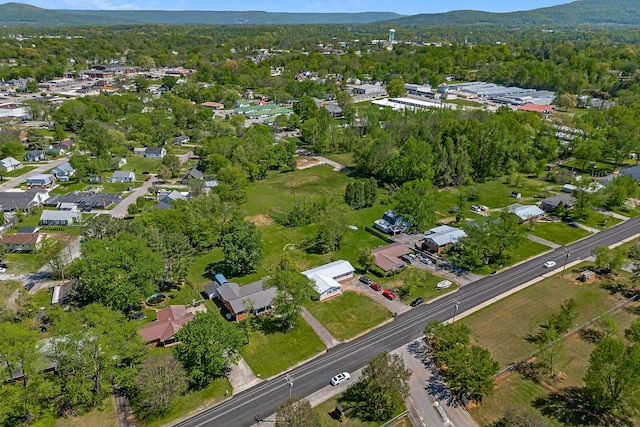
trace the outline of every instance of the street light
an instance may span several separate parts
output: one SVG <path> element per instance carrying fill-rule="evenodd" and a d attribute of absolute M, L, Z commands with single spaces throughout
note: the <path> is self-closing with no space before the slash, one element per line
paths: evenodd
<path fill-rule="evenodd" d="M 561 278 L 565 276 L 564 275 L 566 267 L 567 262 L 570 256 L 570 252 L 568 250 L 565 255 L 565 258 L 562 272 L 561 277 Z"/>
<path fill-rule="evenodd" d="M 457 313 L 459 307 L 460 301 L 456 299 L 454 299 L 454 312 L 452 322 L 453 324 L 455 321 L 455 317 Z"/>
<path fill-rule="evenodd" d="M 289 386 L 289 399 L 293 398 L 292 397 L 293 380 L 293 379 L 292 375 L 288 374 L 287 373 L 284 377 L 285 380 Z"/>

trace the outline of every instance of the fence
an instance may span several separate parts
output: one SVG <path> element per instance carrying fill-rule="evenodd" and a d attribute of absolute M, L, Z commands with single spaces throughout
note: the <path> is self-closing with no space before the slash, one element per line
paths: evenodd
<path fill-rule="evenodd" d="M 570 331 L 557 340 L 540 349 L 533 352 L 523 359 L 508 366 L 494 375 L 495 379 L 506 373 L 512 371 L 517 368 L 522 364 L 529 360 L 539 353 L 552 347 L 559 342 L 568 338 L 576 334 L 590 326 L 603 316 L 619 310 L 634 301 L 640 298 L 640 294 L 636 294 L 622 303 L 614 307 L 602 314 L 588 321 L 582 325 Z"/>
<path fill-rule="evenodd" d="M 365 230 L 371 234 L 381 239 L 387 243 L 394 243 L 394 241 L 390 238 L 388 236 L 384 235 L 376 230 L 369 227 L 365 227 Z"/>
<path fill-rule="evenodd" d="M 397 421 L 407 416 L 408 414 L 408 410 L 405 410 L 405 411 L 388 421 L 381 425 L 380 427 L 387 427 L 391 425 Z"/>

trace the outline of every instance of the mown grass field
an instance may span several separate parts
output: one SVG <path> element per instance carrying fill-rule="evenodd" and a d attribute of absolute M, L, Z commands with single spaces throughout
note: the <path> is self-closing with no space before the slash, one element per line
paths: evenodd
<path fill-rule="evenodd" d="M 241 355 L 256 375 L 264 379 L 277 374 L 323 351 L 326 347 L 312 329 L 304 320 L 300 319 L 297 326 L 285 333 L 265 333 L 261 331 L 251 331 L 250 336 L 250 343 L 243 348 Z"/>
<path fill-rule="evenodd" d="M 321 302 L 317 301 L 310 301 L 304 305 L 310 313 L 326 328 L 333 337 L 341 341 L 349 339 L 378 325 L 391 317 L 391 312 L 377 302 L 365 295 L 356 292 L 344 291 L 342 296 L 334 298 L 328 301 Z"/>
<path fill-rule="evenodd" d="M 341 394 L 327 400 L 314 408 L 314 412 L 318 414 L 320 418 L 320 427 L 377 427 L 383 424 L 386 420 L 375 422 L 364 422 L 354 418 L 350 418 L 346 417 L 342 423 L 331 416 L 335 408 L 336 403 L 340 400 Z M 413 425 L 407 420 L 403 420 L 393 425 L 395 427 L 410 427 Z M 406 408 L 403 408 L 397 412 L 400 413 Z"/>
<path fill-rule="evenodd" d="M 580 239 L 589 235 L 589 231 L 579 228 L 574 228 L 569 226 L 564 222 L 539 222 L 534 225 L 533 229 L 530 230 L 529 233 L 560 245 L 565 245 Z"/>

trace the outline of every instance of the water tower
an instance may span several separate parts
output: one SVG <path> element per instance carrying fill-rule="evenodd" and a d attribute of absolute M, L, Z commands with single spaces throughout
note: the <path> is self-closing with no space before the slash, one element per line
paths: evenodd
<path fill-rule="evenodd" d="M 389 29 L 389 33 L 388 40 L 390 42 L 394 42 L 395 38 L 395 29 Z"/>

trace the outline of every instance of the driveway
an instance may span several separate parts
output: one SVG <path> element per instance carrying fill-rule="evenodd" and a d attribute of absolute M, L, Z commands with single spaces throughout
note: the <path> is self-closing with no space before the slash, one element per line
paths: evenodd
<path fill-rule="evenodd" d="M 410 310 L 410 307 L 402 302 L 398 299 L 394 300 L 390 300 L 382 296 L 382 292 L 375 291 L 368 286 L 364 284 L 357 279 L 354 279 L 342 284 L 344 290 L 349 290 L 367 295 L 385 307 L 393 313 L 400 314 Z"/>
<path fill-rule="evenodd" d="M 148 181 L 145 181 L 142 186 L 138 187 L 112 209 L 104 212 L 116 218 L 121 218 L 125 217 L 128 213 L 128 206 L 135 203 L 137 198 L 142 196 L 143 197 L 149 194 L 148 189 L 151 187 L 152 183 L 155 179 L 155 175 L 147 175 L 152 178 Z"/>

